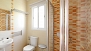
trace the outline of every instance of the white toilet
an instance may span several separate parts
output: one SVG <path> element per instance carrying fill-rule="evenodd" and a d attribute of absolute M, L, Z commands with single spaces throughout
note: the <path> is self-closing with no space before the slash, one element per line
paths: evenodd
<path fill-rule="evenodd" d="M 30 36 L 30 45 L 25 46 L 23 49 L 23 51 L 34 51 L 36 46 L 37 46 L 38 37 L 36 37 Z"/>

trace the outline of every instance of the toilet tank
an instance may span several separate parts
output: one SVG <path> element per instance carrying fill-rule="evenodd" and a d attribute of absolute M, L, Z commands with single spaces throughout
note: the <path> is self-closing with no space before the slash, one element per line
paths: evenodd
<path fill-rule="evenodd" d="M 30 36 L 30 44 L 33 46 L 37 46 L 38 41 L 38 37 Z"/>

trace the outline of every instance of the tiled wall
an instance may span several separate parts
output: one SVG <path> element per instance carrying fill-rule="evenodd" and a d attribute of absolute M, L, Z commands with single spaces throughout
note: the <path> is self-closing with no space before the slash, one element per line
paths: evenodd
<path fill-rule="evenodd" d="M 77 26 L 78 14 L 77 16 L 78 10 L 78 4 L 77 0 L 69 0 L 69 51 L 76 51 L 76 46 L 77 40 L 76 40 L 78 32 L 77 34 Z"/>
<path fill-rule="evenodd" d="M 91 0 L 69 0 L 69 51 L 91 51 L 91 20 L 90 22 L 91 18 L 91 13 L 90 15 L 91 11 Z"/>
<path fill-rule="evenodd" d="M 10 14 L 10 11 L 2 9 L 0 9 L 0 31 L 2 31 L 6 30 L 6 14 Z M 9 22 L 9 28 L 7 29 L 10 29 L 10 21 L 9 19 L 8 22 L 9 20 L 8 24 Z M 10 17 L 8 18 L 10 19 Z"/>
<path fill-rule="evenodd" d="M 54 51 L 61 51 L 59 50 L 60 48 L 60 40 L 58 36 L 57 35 L 57 34 L 60 30 L 60 0 L 52 0 L 52 3 L 54 7 Z"/>

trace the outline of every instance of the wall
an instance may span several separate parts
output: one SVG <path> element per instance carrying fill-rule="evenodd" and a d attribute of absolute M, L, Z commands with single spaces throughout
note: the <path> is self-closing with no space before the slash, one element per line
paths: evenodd
<path fill-rule="evenodd" d="M 6 25 L 5 24 L 7 23 L 5 21 L 6 20 L 6 14 L 9 14 L 10 13 L 10 9 L 11 9 L 11 0 L 6 1 L 6 0 L 0 0 L 0 24 L 2 24 L 3 25 L 3 27 L 0 26 L 0 29 L 3 28 L 3 30 L 2 31 L 6 30 Z M 10 24 L 9 24 L 9 30 L 10 30 Z M 9 19 L 11 18 L 9 17 Z M 10 22 L 7 22 L 10 23 Z M 4 17 L 2 18 L 2 17 Z M 3 19 L 1 20 L 1 19 Z M 9 21 L 11 21 L 9 20 Z M 0 31 L 1 31 L 1 30 Z"/>
<path fill-rule="evenodd" d="M 78 3 L 79 2 L 75 0 L 73 1 L 69 0 L 69 51 L 75 51 L 76 49 L 76 45 L 77 39 L 76 41 L 77 35 L 77 18 L 78 14 L 77 16 L 78 10 L 78 6 L 77 8 Z M 74 3 L 75 3 L 75 4 L 74 5 Z"/>
<path fill-rule="evenodd" d="M 60 31 L 60 0 L 52 0 L 52 3 L 54 7 L 54 51 L 60 51 L 60 40 L 58 36 L 57 37 L 57 33 L 61 32 Z"/>
<path fill-rule="evenodd" d="M 6 0 L 0 0 L 0 19 L 1 17 L 6 17 L 7 12 L 9 14 L 10 13 L 10 9 L 11 9 L 11 0 L 6 1 Z M 5 38 L 8 37 L 10 35 L 11 31 L 2 31 L 0 30 L 0 38 L 3 38 L 3 37 Z M 7 51 L 10 51 L 11 50 L 11 45 L 9 47 L 7 47 Z M 2 21 L 4 23 L 4 21 Z M 5 30 L 5 28 L 3 28 Z M 6 35 L 8 35 L 6 36 Z M 6 4 L 7 3 L 7 4 Z M 1 21 L 1 20 L 0 20 Z M 1 24 L 1 23 L 0 23 Z M 1 29 L 1 28 L 0 28 Z M 7 33 L 7 34 L 6 33 Z M 1 51 L 2 51 L 2 50 Z"/>
<path fill-rule="evenodd" d="M 27 17 L 27 41 L 29 45 L 29 37 L 31 36 L 35 36 L 39 38 L 38 42 L 38 46 L 39 44 L 43 44 L 47 45 L 47 34 L 46 30 L 33 30 L 32 27 L 32 10 L 30 6 L 29 5 L 38 1 L 40 0 L 30 0 L 28 1 L 27 2 L 27 11 L 29 14 Z M 39 51 L 38 47 L 37 46 L 37 51 Z M 47 51 L 46 49 L 45 51 Z"/>
<path fill-rule="evenodd" d="M 9 10 L 10 12 L 11 6 L 11 0 L 5 1 L 7 0 L 0 0 L 0 8 L 2 9 Z"/>
<path fill-rule="evenodd" d="M 69 0 L 69 51 L 91 51 L 91 47 L 90 49 L 91 45 L 91 39 L 90 41 L 91 37 L 91 31 L 90 33 L 91 27 L 90 29 L 91 25 L 91 20 L 90 22 L 91 18 L 91 13 L 90 15 L 91 9 L 91 3 L 90 5 L 91 0 Z"/>
<path fill-rule="evenodd" d="M 0 9 L 0 31 L 5 31 L 6 29 L 6 14 L 10 14 L 10 11 L 2 9 Z M 8 23 L 9 27 L 8 25 L 8 30 L 10 30 L 10 23 L 9 25 L 10 21 L 10 17 L 8 17 Z"/>
<path fill-rule="evenodd" d="M 13 17 L 14 21 L 13 19 L 14 32 L 16 32 L 22 30 L 22 35 L 14 37 L 14 45 L 12 46 L 14 47 L 12 51 L 23 51 L 23 47 L 27 44 L 26 33 L 26 15 L 21 13 L 17 12 L 14 11 L 14 16 Z M 25 13 L 26 11 L 26 1 L 24 0 L 14 0 L 14 6 L 13 4 L 14 8 L 24 11 Z M 11 51 L 11 49 L 12 47 L 8 47 L 7 46 L 6 51 Z"/>
<path fill-rule="evenodd" d="M 14 10 L 14 17 L 13 15 L 14 21 L 13 20 L 14 24 L 14 31 L 16 32 L 20 30 L 22 30 L 22 35 L 15 37 L 14 38 L 14 51 L 23 51 L 23 47 L 27 44 L 27 40 L 26 37 L 27 39 L 26 28 L 26 15 L 22 13 L 16 12 Z M 22 11 L 26 12 L 26 0 L 14 0 L 14 8 L 15 8 Z"/>

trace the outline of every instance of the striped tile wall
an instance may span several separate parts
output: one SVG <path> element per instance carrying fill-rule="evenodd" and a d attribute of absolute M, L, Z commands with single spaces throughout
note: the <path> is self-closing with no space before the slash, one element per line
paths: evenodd
<path fill-rule="evenodd" d="M 69 0 L 69 51 L 91 51 L 91 47 L 90 49 L 91 45 L 91 39 L 90 41 L 91 37 L 91 31 L 90 33 L 91 27 L 91 20 L 90 22 L 91 18 L 91 13 L 90 15 L 91 11 L 91 0 Z"/>
<path fill-rule="evenodd" d="M 0 31 L 5 31 L 6 29 L 6 14 L 10 14 L 10 11 L 2 9 L 0 9 Z M 8 28 L 10 31 L 10 23 L 9 25 L 10 21 L 10 17 L 9 16 L 8 22 L 9 28 Z"/>
<path fill-rule="evenodd" d="M 14 17 L 14 12 L 12 10 L 11 15 L 11 25 L 10 29 L 12 30 L 11 34 L 15 34 L 13 33 L 14 27 L 14 21 L 13 23 L 14 20 L 13 15 Z M 14 9 L 14 0 L 11 0 L 11 9 Z M 14 42 L 12 42 L 11 49 L 11 51 L 14 51 Z M 12 40 L 14 38 L 12 35 Z"/>
<path fill-rule="evenodd" d="M 52 0 L 52 3 L 54 7 L 54 51 L 61 51 L 59 50 L 60 48 L 60 40 L 58 36 L 57 35 L 57 34 L 60 30 L 60 0 Z"/>

